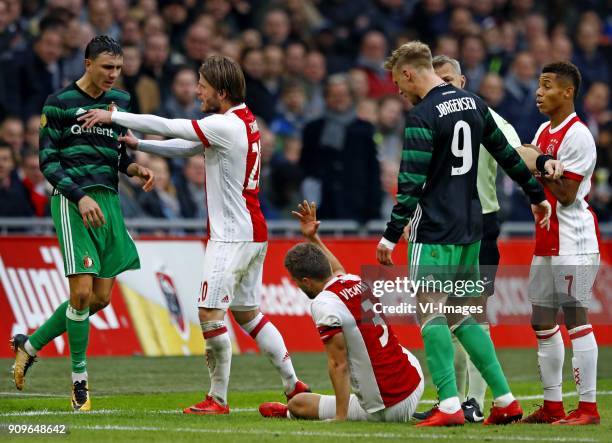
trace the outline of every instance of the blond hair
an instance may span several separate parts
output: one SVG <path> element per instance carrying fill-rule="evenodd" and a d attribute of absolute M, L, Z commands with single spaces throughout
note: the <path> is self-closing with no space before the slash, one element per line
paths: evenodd
<path fill-rule="evenodd" d="M 394 50 L 390 57 L 386 61 L 384 65 L 384 69 L 391 71 L 406 64 L 408 64 L 417 69 L 433 69 L 432 64 L 432 54 L 429 46 L 419 41 L 412 41 L 402 45 L 398 48 Z"/>

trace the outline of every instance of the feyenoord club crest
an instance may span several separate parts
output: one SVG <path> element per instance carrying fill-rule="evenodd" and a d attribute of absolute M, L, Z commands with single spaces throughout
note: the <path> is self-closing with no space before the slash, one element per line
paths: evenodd
<path fill-rule="evenodd" d="M 93 261 L 91 257 L 87 256 L 86 255 L 83 259 L 83 264 L 85 267 L 86 268 L 91 268 L 93 265 Z"/>

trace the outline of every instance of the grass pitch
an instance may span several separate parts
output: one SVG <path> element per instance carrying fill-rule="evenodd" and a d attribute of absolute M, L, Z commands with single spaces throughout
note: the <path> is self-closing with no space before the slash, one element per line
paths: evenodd
<path fill-rule="evenodd" d="M 610 442 L 612 436 L 612 348 L 600 348 L 599 355 L 598 404 L 602 422 L 600 426 L 568 427 L 541 425 L 511 425 L 503 427 L 487 427 L 477 424 L 456 428 L 418 429 L 409 424 L 367 423 L 332 423 L 262 419 L 256 409 L 262 401 L 284 401 L 279 377 L 262 355 L 239 355 L 233 359 L 229 401 L 232 412 L 229 416 L 202 416 L 182 415 L 181 409 L 201 400 L 208 387 L 208 378 L 203 357 L 157 358 L 134 357 L 128 358 L 89 358 L 89 370 L 93 412 L 76 414 L 70 411 L 70 367 L 68 359 L 43 359 L 30 369 L 23 394 L 16 391 L 9 376 L 12 360 L 0 359 L 5 376 L 0 379 L 0 441 L 39 441 L 43 439 L 62 439 L 86 442 L 128 441 L 167 442 L 197 441 L 226 442 L 318 442 L 335 440 L 339 443 L 353 441 L 415 441 L 438 440 L 445 441 Z M 535 404 L 542 403 L 535 350 L 500 350 L 498 353 L 515 395 L 519 396 L 524 410 L 529 413 Z M 316 392 L 331 393 L 324 354 L 296 354 L 291 355 L 299 376 Z M 68 430 L 67 436 L 13 436 L 8 433 L 8 424 L 64 424 Z M 571 375 L 571 350 L 567 350 L 565 363 L 564 388 L 566 410 L 574 409 L 578 401 Z M 430 408 L 436 396 L 427 373 L 427 387 L 419 410 Z M 416 353 L 426 371 L 423 353 Z"/>

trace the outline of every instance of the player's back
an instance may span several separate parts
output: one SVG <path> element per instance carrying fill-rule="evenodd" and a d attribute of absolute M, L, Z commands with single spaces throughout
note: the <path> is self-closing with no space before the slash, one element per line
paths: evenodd
<path fill-rule="evenodd" d="M 205 146 L 206 192 L 208 211 L 208 226 L 211 240 L 233 242 L 249 241 L 262 242 L 267 240 L 267 229 L 258 198 L 261 154 L 259 130 L 254 116 L 244 103 L 229 109 L 225 114 L 214 114 L 193 122 L 194 126 Z"/>
<path fill-rule="evenodd" d="M 416 358 L 400 345 L 391 327 L 386 324 L 383 318 L 372 311 L 372 296 L 370 290 L 363 284 L 358 276 L 347 274 L 333 278 L 313 301 L 311 309 L 322 339 L 326 341 L 338 332 L 343 332 L 345 339 L 353 389 L 363 408 L 370 413 L 392 406 L 406 398 L 418 387 L 421 377 L 416 367 L 411 364 L 409 358 Z"/>
<path fill-rule="evenodd" d="M 479 150 L 485 127 L 486 104 L 476 96 L 447 84 L 442 84 L 429 92 L 420 103 L 411 110 L 406 129 L 406 147 L 410 149 L 411 141 L 429 138 L 433 147 L 425 185 L 416 211 L 412 220 L 410 240 L 421 243 L 467 244 L 481 239 L 482 227 L 481 206 L 476 187 Z"/>

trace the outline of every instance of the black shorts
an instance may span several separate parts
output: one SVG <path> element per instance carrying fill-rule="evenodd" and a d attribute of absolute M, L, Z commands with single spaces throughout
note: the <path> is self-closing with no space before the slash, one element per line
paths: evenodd
<path fill-rule="evenodd" d="M 497 212 L 486 214 L 483 215 L 483 236 L 481 242 L 479 257 L 480 271 L 481 278 L 485 281 L 485 288 L 484 295 L 489 296 L 493 295 L 494 291 L 494 285 L 497 268 L 500 258 L 499 250 L 497 244 L 497 240 L 500 233 L 500 224 Z"/>

